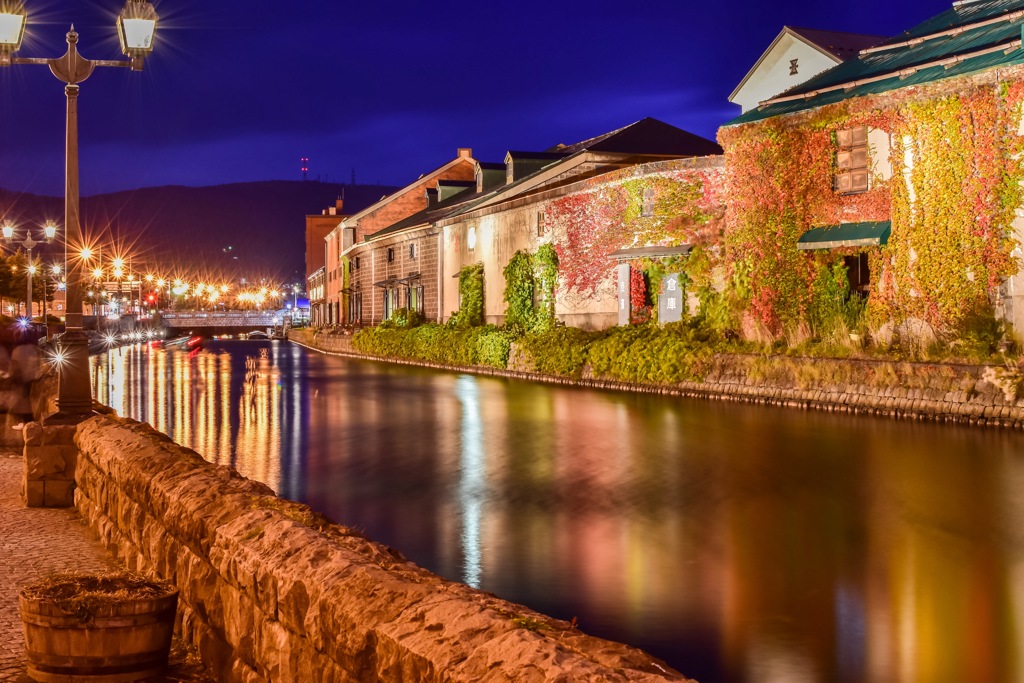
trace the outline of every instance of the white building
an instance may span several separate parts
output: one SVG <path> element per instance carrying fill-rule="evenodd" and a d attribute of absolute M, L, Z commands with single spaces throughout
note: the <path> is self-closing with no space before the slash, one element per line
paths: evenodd
<path fill-rule="evenodd" d="M 757 107 L 760 103 L 808 81 L 814 76 L 858 55 L 860 50 L 878 44 L 888 38 L 849 33 L 823 31 L 801 28 L 785 27 L 746 75 L 729 97 L 729 101 L 740 106 L 744 113 Z"/>

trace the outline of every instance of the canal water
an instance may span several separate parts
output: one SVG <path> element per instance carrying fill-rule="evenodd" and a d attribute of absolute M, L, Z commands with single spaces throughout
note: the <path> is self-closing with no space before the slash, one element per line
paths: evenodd
<path fill-rule="evenodd" d="M 285 342 L 210 341 L 198 354 L 131 346 L 93 358 L 96 396 L 121 414 L 143 420 L 219 464 L 226 464 L 404 553 L 409 559 L 440 574 L 578 624 L 583 631 L 643 648 L 700 682 L 868 682 L 1007 681 L 1024 679 L 1024 435 L 1018 433 L 559 387 L 328 357 Z"/>

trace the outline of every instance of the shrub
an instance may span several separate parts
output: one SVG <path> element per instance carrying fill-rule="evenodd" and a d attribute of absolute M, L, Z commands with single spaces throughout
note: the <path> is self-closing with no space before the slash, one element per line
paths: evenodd
<path fill-rule="evenodd" d="M 560 327 L 527 335 L 520 340 L 521 347 L 531 358 L 534 370 L 541 373 L 559 376 L 577 378 L 581 377 L 587 358 L 589 347 L 593 340 L 601 337 L 604 333 L 587 332 L 573 327 Z"/>

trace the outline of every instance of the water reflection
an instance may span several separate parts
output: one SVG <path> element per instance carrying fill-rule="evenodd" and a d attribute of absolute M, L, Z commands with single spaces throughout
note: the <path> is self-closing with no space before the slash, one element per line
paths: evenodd
<path fill-rule="evenodd" d="M 485 494 L 485 464 L 482 419 L 477 384 L 472 376 L 464 376 L 457 381 L 456 390 L 462 409 L 462 420 L 459 477 L 459 498 L 462 514 L 462 548 L 464 559 L 463 582 L 474 587 L 480 587 L 482 558 L 480 537 L 481 531 L 482 510 Z"/>
<path fill-rule="evenodd" d="M 1024 470 L 1018 434 L 576 390 L 340 360 L 274 342 L 229 342 L 192 356 L 170 351 L 119 350 L 93 361 L 97 394 L 123 414 L 143 419 L 217 463 L 227 464 L 398 549 L 421 565 L 564 619 L 576 617 L 584 630 L 645 648 L 699 681 L 1008 681 L 1024 677 L 1019 659 L 1024 631 Z"/>

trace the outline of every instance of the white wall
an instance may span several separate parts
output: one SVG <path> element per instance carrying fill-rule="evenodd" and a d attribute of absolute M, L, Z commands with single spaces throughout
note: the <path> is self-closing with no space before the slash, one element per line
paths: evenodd
<path fill-rule="evenodd" d="M 771 98 L 807 81 L 814 76 L 836 65 L 838 61 L 785 32 L 765 56 L 761 63 L 743 86 L 730 101 L 740 105 L 743 112 L 756 108 L 760 102 Z M 793 58 L 798 60 L 798 74 L 790 75 L 790 62 Z"/>

